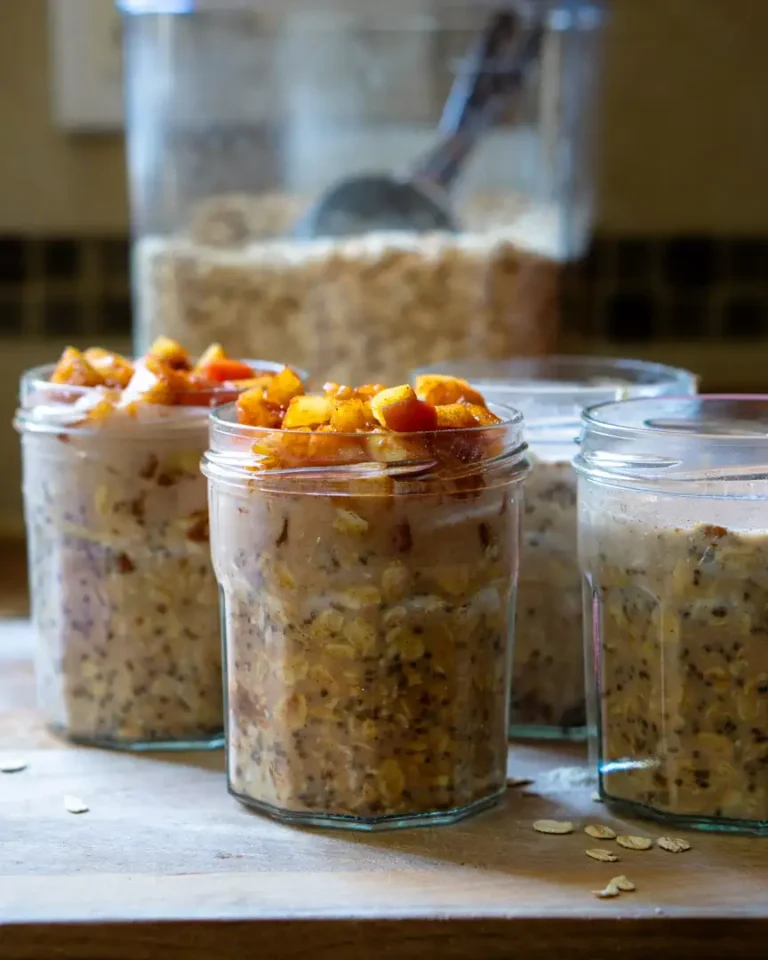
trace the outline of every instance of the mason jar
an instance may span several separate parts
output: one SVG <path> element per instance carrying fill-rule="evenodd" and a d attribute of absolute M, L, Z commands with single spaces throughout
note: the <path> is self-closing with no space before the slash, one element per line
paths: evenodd
<path fill-rule="evenodd" d="M 218 589 L 209 556 L 207 484 L 198 467 L 208 441 L 208 407 L 140 404 L 133 415 L 115 415 L 99 420 L 84 419 L 82 407 L 98 389 L 50 383 L 53 365 L 30 369 L 23 377 L 16 425 L 22 436 L 23 481 L 33 621 L 36 633 L 36 676 L 39 707 L 52 729 L 77 742 L 124 749 L 176 749 L 217 747 L 223 744 L 221 651 Z M 260 370 L 279 370 L 279 365 L 255 361 Z"/>
<path fill-rule="evenodd" d="M 594 734 L 602 798 L 620 814 L 647 816 L 675 826 L 768 833 L 768 524 L 768 397 L 704 396 L 686 398 L 644 399 L 595 407 L 585 413 L 579 457 L 580 552 L 585 584 L 585 636 L 596 724 Z"/>
<path fill-rule="evenodd" d="M 595 404 L 630 397 L 696 393 L 696 376 L 684 370 L 637 360 L 590 357 L 556 356 L 506 361 L 436 365 L 434 372 L 463 376 L 490 398 L 522 410 L 532 469 L 526 485 L 511 692 L 510 735 L 515 737 L 585 739 L 586 729 L 581 603 L 581 581 L 577 553 L 577 477 L 572 465 L 583 410 Z"/>
<path fill-rule="evenodd" d="M 602 14 L 595 0 L 130 0 L 118 0 L 125 15 L 126 124 L 134 243 L 135 339 L 139 353 L 161 332 L 199 349 L 216 340 L 233 356 L 261 356 L 324 371 L 332 381 L 402 383 L 413 364 L 542 353 L 551 348 L 559 323 L 559 284 L 565 265 L 580 259 L 589 244 L 592 220 L 592 165 Z M 346 200 L 329 201 L 340 184 L 347 184 Z"/>
<path fill-rule="evenodd" d="M 229 791 L 242 802 L 282 821 L 368 830 L 422 824 L 449 823 L 495 804 L 505 792 L 510 638 L 518 558 L 517 523 L 526 465 L 520 414 L 497 407 L 498 425 L 431 433 L 370 435 L 379 459 L 362 462 L 346 446 L 360 443 L 360 435 L 274 432 L 238 424 L 233 408 L 223 406 L 212 415 L 211 446 L 202 464 L 210 486 L 212 556 L 223 599 Z M 303 450 L 325 447 L 322 465 L 263 469 L 252 447 L 275 441 Z"/>

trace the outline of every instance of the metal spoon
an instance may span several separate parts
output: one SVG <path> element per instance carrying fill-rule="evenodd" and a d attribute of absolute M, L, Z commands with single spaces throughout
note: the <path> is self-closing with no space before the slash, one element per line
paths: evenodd
<path fill-rule="evenodd" d="M 441 139 L 403 178 L 388 174 L 371 174 L 352 177 L 335 185 L 325 192 L 299 223 L 295 231 L 297 238 L 338 237 L 376 230 L 435 231 L 456 231 L 458 226 L 451 208 L 450 191 L 480 138 L 499 118 L 511 95 L 521 88 L 531 63 L 537 59 L 543 36 L 543 24 L 537 23 L 522 34 L 518 17 L 509 11 L 494 16 L 469 53 L 466 68 L 460 69 L 445 106 L 439 127 Z"/>

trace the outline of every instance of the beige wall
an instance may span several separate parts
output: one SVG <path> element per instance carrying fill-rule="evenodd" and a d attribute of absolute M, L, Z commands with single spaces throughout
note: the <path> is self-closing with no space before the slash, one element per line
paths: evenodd
<path fill-rule="evenodd" d="M 600 226 L 613 231 L 657 232 L 683 230 L 730 232 L 768 230 L 768 124 L 763 99 L 768 93 L 768 57 L 764 54 L 768 28 L 768 0 L 612 0 L 613 15 L 608 35 L 605 89 L 605 136 L 600 158 Z M 2 0 L 3 23 L 0 32 L 0 230 L 83 232 L 122 230 L 127 225 L 122 142 L 118 136 L 69 136 L 55 129 L 50 119 L 46 0 Z"/>

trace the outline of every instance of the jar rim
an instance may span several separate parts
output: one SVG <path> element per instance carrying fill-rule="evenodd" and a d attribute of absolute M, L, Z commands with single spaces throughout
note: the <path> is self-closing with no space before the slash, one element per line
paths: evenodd
<path fill-rule="evenodd" d="M 395 439 L 412 439 L 432 436 L 479 435 L 516 426 L 522 432 L 524 416 L 518 409 L 502 404 L 489 404 L 488 409 L 494 414 L 497 410 L 508 416 L 501 416 L 501 422 L 494 424 L 416 432 L 403 432 L 389 431 L 380 435 Z M 312 432 L 250 425 L 239 423 L 236 417 L 236 404 L 231 402 L 209 410 L 212 431 L 217 429 L 233 437 L 257 439 L 268 436 L 296 436 Z M 330 436 L 341 439 L 360 438 L 361 434 L 354 432 L 333 432 Z"/>
<path fill-rule="evenodd" d="M 415 432 L 349 433 L 318 434 L 312 431 L 284 430 L 247 426 L 236 422 L 235 404 L 226 404 L 211 411 L 209 448 L 203 458 L 202 471 L 211 481 L 235 486 L 277 483 L 290 486 L 295 492 L 318 492 L 318 485 L 322 485 L 322 492 L 344 491 L 350 483 L 356 483 L 364 494 L 366 485 L 384 478 L 396 481 L 401 492 L 423 492 L 451 482 L 487 474 L 499 482 L 508 482 L 514 476 L 524 476 L 530 466 L 525 456 L 527 445 L 523 437 L 523 416 L 519 411 L 496 404 L 489 405 L 489 410 L 503 417 L 499 423 L 461 428 Z M 254 444 L 261 440 L 289 438 L 299 440 L 325 436 L 331 439 L 360 441 L 366 437 L 379 438 L 386 444 L 394 444 L 394 456 L 390 446 L 379 459 L 368 449 L 362 460 L 352 456 L 341 442 L 337 458 L 330 456 L 317 463 L 301 461 L 301 455 L 296 453 L 296 463 L 259 469 L 259 461 L 268 455 L 253 451 Z M 462 445 L 474 441 L 489 443 L 482 451 L 486 456 L 474 457 L 478 447 Z M 500 446 L 492 441 L 503 441 Z"/>
<path fill-rule="evenodd" d="M 628 440 L 645 437 L 698 439 L 713 443 L 754 442 L 763 438 L 768 443 L 768 395 L 756 394 L 705 394 L 669 396 L 654 398 L 644 397 L 600 404 L 586 409 L 582 418 L 584 429 L 610 437 Z"/>
<path fill-rule="evenodd" d="M 136 16 L 151 14 L 182 15 L 203 12 L 262 11 L 270 9 L 288 13 L 309 12 L 365 13 L 368 9 L 379 12 L 384 5 L 378 0 L 115 0 L 116 8 L 125 15 Z M 459 9 L 469 11 L 498 8 L 504 5 L 513 10 L 520 10 L 529 15 L 544 12 L 550 17 L 552 29 L 570 29 L 573 25 L 595 27 L 602 23 L 605 11 L 604 0 L 506 0 L 502 5 L 496 0 L 429 0 L 420 6 L 417 0 L 400 0 L 400 8 L 409 12 L 430 14 Z M 387 0 L 386 8 L 397 7 L 397 2 Z M 569 19 L 575 14 L 577 18 L 576 24 Z"/>

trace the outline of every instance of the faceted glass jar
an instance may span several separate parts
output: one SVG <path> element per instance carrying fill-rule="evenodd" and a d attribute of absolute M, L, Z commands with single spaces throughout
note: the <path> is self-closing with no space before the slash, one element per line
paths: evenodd
<path fill-rule="evenodd" d="M 585 413 L 581 450 L 578 457 L 580 557 L 585 581 L 585 639 L 595 720 L 593 752 L 597 756 L 601 797 L 619 813 L 646 816 L 678 826 L 715 830 L 743 830 L 768 834 L 768 477 L 768 397 L 700 397 L 634 401 L 597 407 Z"/>
<path fill-rule="evenodd" d="M 490 427 L 423 433 L 370 435 L 368 450 L 375 459 L 350 466 L 344 443 L 359 443 L 360 435 L 279 433 L 238 425 L 233 411 L 225 407 L 213 414 L 211 447 L 202 466 L 210 485 L 212 556 L 222 595 L 225 654 L 228 782 L 231 793 L 244 803 L 285 822 L 366 830 L 453 822 L 497 803 L 506 790 L 509 657 L 518 557 L 518 515 L 526 466 L 519 413 L 494 408 L 506 421 Z M 254 448 L 276 440 L 293 450 L 324 448 L 324 466 L 258 470 Z"/>
<path fill-rule="evenodd" d="M 522 410 L 532 469 L 526 485 L 511 692 L 510 735 L 519 737 L 585 739 L 586 726 L 581 606 L 581 579 L 577 555 L 577 477 L 572 465 L 583 410 L 591 405 L 627 397 L 696 393 L 696 378 L 687 371 L 647 362 L 610 358 L 557 356 L 486 363 L 437 365 L 433 371 L 466 377 L 488 397 Z"/>
<path fill-rule="evenodd" d="M 221 645 L 218 593 L 209 550 L 207 484 L 198 467 L 208 444 L 208 407 L 143 405 L 134 416 L 115 414 L 98 422 L 88 421 L 77 407 L 97 391 L 49 382 L 53 366 L 32 369 L 23 377 L 16 425 L 22 435 L 23 483 L 33 621 L 36 634 L 36 684 L 40 710 L 53 730 L 78 743 L 129 750 L 211 748 L 223 745 Z M 264 361 L 254 361 L 256 370 L 280 369 Z"/>
<path fill-rule="evenodd" d="M 451 359 L 546 353 L 558 329 L 559 278 L 564 265 L 581 257 L 589 241 L 592 216 L 591 158 L 601 29 L 600 5 L 590 0 L 220 0 L 122 0 L 126 31 L 127 136 L 134 235 L 135 338 L 139 352 L 160 332 L 199 350 L 217 340 L 233 355 L 257 355 L 323 371 L 335 382 L 403 382 L 411 366 Z M 396 184 L 413 179 L 447 216 L 446 222 L 407 218 L 394 200 L 384 221 L 345 217 L 342 236 L 337 221 L 309 230 L 306 217 L 333 187 L 351 178 L 382 175 Z M 476 60 L 478 46 L 503 18 L 507 40 Z M 474 76 L 479 93 L 467 98 Z"/>

